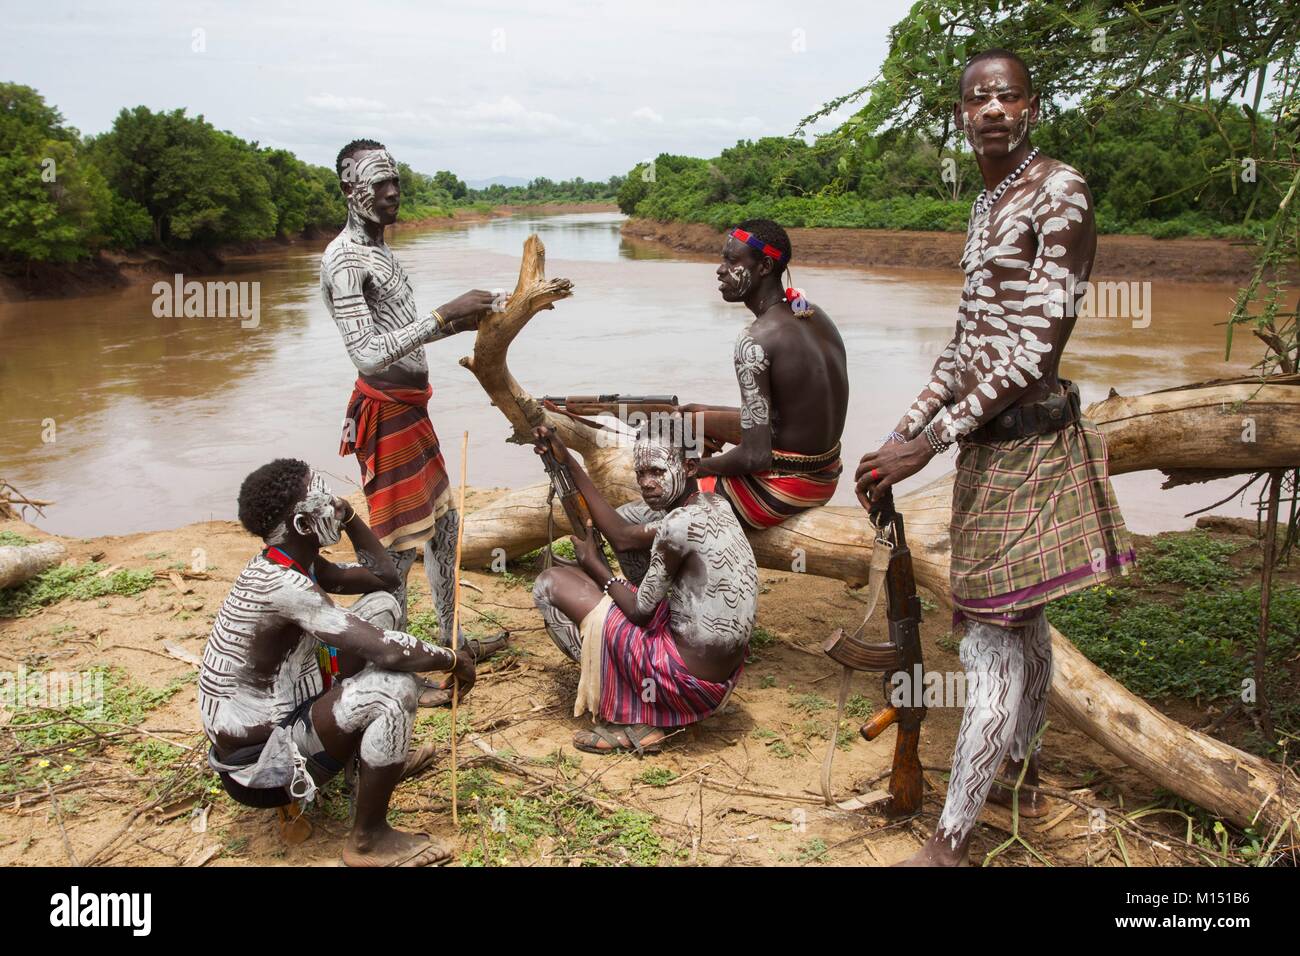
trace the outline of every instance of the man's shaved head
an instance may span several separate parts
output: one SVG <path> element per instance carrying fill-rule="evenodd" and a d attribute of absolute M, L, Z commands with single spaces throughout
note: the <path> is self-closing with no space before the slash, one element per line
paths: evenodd
<path fill-rule="evenodd" d="M 1005 60 L 1011 62 L 1023 75 L 1026 95 L 1030 95 L 1034 92 L 1031 74 L 1025 61 L 1015 52 L 1002 48 L 992 48 L 978 53 L 968 59 L 959 78 L 959 98 L 964 92 L 966 75 L 977 63 L 989 60 Z"/>

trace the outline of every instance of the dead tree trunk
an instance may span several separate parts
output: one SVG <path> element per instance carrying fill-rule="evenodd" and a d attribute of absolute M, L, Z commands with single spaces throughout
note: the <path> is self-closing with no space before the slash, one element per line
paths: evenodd
<path fill-rule="evenodd" d="M 48 541 L 30 545 L 0 547 L 0 588 L 10 587 L 20 584 L 43 571 L 61 562 L 66 556 L 66 548 L 58 541 Z"/>
<path fill-rule="evenodd" d="M 1061 634 L 1053 630 L 1054 670 L 1050 701 L 1083 732 L 1161 785 L 1239 826 L 1300 830 L 1300 782 L 1294 774 L 1169 719 L 1095 667 Z M 1114 396 L 1092 406 L 1084 413 L 1106 433 L 1112 473 L 1215 465 L 1251 470 L 1300 463 L 1300 385 L 1230 384 L 1197 386 L 1129 398 Z M 572 293 L 567 280 L 545 280 L 543 244 L 533 235 L 525 244 L 519 283 L 504 313 L 485 319 L 477 333 L 473 356 L 462 360 L 515 429 L 515 440 L 527 441 L 532 427 L 545 421 L 558 429 L 567 445 L 581 455 L 594 481 L 615 505 L 637 497 L 629 448 L 610 441 L 609 434 L 562 416 L 551 416 L 514 380 L 505 363 L 510 343 L 535 312 Z M 862 509 L 826 507 L 804 513 L 776 528 L 749 535 L 759 565 L 786 571 L 800 558 L 807 572 L 863 585 L 874 538 Z M 465 567 L 485 567 L 498 547 L 512 558 L 546 543 L 547 486 L 544 482 L 512 492 L 467 517 L 462 555 Z M 945 602 L 949 595 L 949 527 L 953 477 L 950 473 L 895 502 L 906 521 L 917 581 Z M 558 503 L 554 507 L 557 527 L 565 527 Z"/>

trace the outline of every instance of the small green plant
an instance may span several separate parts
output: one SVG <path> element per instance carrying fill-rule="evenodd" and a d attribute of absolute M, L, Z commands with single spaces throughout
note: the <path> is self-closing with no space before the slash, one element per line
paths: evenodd
<path fill-rule="evenodd" d="M 11 531 L 0 531 L 0 546 L 8 546 L 19 547 L 34 544 L 34 540 Z"/>
<path fill-rule="evenodd" d="M 677 779 L 678 773 L 664 767 L 650 767 L 635 777 L 637 781 L 653 787 L 665 787 Z"/>
<path fill-rule="evenodd" d="M 755 626 L 752 630 L 749 643 L 750 650 L 761 650 L 770 646 L 776 642 L 775 636 L 768 630 L 761 626 Z"/>
<path fill-rule="evenodd" d="M 750 733 L 751 738 L 758 740 L 771 739 L 778 736 L 775 731 L 766 728 L 756 727 Z"/>
<path fill-rule="evenodd" d="M 760 689 L 769 689 L 775 687 L 777 682 L 775 675 L 768 674 L 760 677 L 758 685 Z"/>
<path fill-rule="evenodd" d="M 809 714 L 832 708 L 831 702 L 820 695 L 812 693 L 797 696 L 791 704 L 792 709 L 800 712 Z"/>
<path fill-rule="evenodd" d="M 874 704 L 865 696 L 861 694 L 853 694 L 848 698 L 845 708 L 846 716 L 864 720 L 872 716 L 876 709 Z"/>
<path fill-rule="evenodd" d="M 828 848 L 824 840 L 818 838 L 814 838 L 800 848 L 797 855 L 798 862 L 805 864 L 814 862 L 818 860 L 828 852 Z"/>
<path fill-rule="evenodd" d="M 783 740 L 777 740 L 772 743 L 768 749 L 773 756 L 779 759 L 791 759 L 795 754 Z"/>
<path fill-rule="evenodd" d="M 425 609 L 408 614 L 407 632 L 420 639 L 432 643 L 436 643 L 440 630 L 437 612 L 432 609 Z"/>
<path fill-rule="evenodd" d="M 1189 588 L 1204 589 L 1234 580 L 1241 574 L 1226 560 L 1242 549 L 1242 545 L 1217 539 L 1201 529 L 1173 534 L 1160 535 L 1151 542 L 1151 553 L 1143 555 L 1138 568 L 1141 579 L 1145 582 L 1164 584 L 1179 584 Z"/>
<path fill-rule="evenodd" d="M 0 589 L 0 617 L 17 617 L 33 613 L 41 607 L 64 599 L 89 600 L 110 595 L 134 595 L 153 586 L 155 582 L 152 571 L 120 569 L 106 576 L 99 576 L 106 566 L 96 562 L 90 562 L 81 565 L 67 564 L 52 568 L 23 583 L 11 588 Z"/>

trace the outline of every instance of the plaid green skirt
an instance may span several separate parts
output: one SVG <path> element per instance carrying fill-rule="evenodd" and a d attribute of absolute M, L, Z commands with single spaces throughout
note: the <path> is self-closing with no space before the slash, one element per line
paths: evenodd
<path fill-rule="evenodd" d="M 957 457 L 951 525 L 951 576 L 955 615 L 1009 626 L 1025 621 L 1050 601 L 1128 572 L 1136 558 L 1109 479 L 1105 438 L 1092 422 L 1084 420 L 1052 434 L 1013 440 L 963 443 Z"/>

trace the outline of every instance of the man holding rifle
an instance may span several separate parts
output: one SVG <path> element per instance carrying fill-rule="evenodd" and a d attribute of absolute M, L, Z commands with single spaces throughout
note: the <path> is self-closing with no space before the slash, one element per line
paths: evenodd
<path fill-rule="evenodd" d="M 1077 388 L 1058 377 L 1058 365 L 1094 260 L 1096 233 L 1091 194 L 1079 172 L 1030 148 L 1028 133 L 1040 107 L 1026 65 L 1015 53 L 994 49 L 972 57 L 961 75 L 954 119 L 973 147 L 986 187 L 972 209 L 962 265 L 966 276 L 954 337 L 937 361 L 929 382 L 883 446 L 861 458 L 856 488 L 874 504 L 953 442 L 959 442 L 952 511 L 951 576 L 955 617 L 966 622 L 960 653 L 968 684 L 944 809 L 933 837 L 907 862 L 911 865 L 956 865 L 964 862 L 976 819 L 986 799 L 1009 803 L 1010 791 L 994 779 L 1005 757 L 1010 759 L 1009 777 L 1016 778 L 1027 758 L 1020 814 L 1040 815 L 1036 745 L 1043 724 L 1052 669 L 1051 631 L 1044 613 L 1047 602 L 1125 573 L 1135 557 L 1107 475 L 1105 440 L 1094 424 L 1081 418 Z"/>
<path fill-rule="evenodd" d="M 588 708 L 605 723 L 574 735 L 574 747 L 590 753 L 657 752 L 670 730 L 700 721 L 721 707 L 739 677 L 755 618 L 758 589 L 757 563 L 739 522 L 721 497 L 701 492 L 696 481 L 697 460 L 686 456 L 680 415 L 657 416 L 640 434 L 634 447 L 634 464 L 644 506 L 616 509 L 608 503 L 552 430 L 544 426 L 535 430 L 536 444 L 561 492 L 573 527 L 578 566 L 549 568 L 537 578 L 533 598 L 557 647 L 582 667 L 575 717 Z M 603 550 L 602 534 L 620 555 L 620 564 L 633 581 L 612 574 Z"/>

